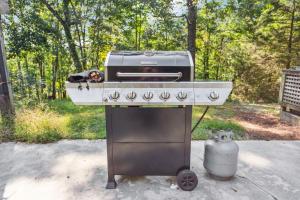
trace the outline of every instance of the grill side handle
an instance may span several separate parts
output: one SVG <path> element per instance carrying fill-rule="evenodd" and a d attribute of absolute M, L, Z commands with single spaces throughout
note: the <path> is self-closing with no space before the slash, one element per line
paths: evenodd
<path fill-rule="evenodd" d="M 182 72 L 172 73 L 129 73 L 117 72 L 116 75 L 118 77 L 173 77 L 178 78 L 178 79 L 182 77 Z"/>

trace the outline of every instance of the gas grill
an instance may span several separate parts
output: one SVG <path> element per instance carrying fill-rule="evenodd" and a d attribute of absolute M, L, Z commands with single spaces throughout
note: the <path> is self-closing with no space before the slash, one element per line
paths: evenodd
<path fill-rule="evenodd" d="M 116 187 L 115 175 L 128 175 L 132 176 L 153 175 L 160 175 L 177 176 L 177 183 L 184 190 L 191 190 L 196 187 L 198 180 L 194 172 L 190 171 L 190 157 L 192 114 L 192 105 L 222 105 L 226 100 L 232 89 L 232 83 L 219 81 L 194 81 L 194 65 L 189 52 L 177 51 L 170 52 L 162 51 L 140 52 L 122 51 L 108 53 L 105 65 L 105 81 L 101 83 L 66 83 L 68 95 L 76 105 L 104 105 L 106 113 L 107 148 L 108 166 L 108 179 L 107 188 L 111 189 Z"/>

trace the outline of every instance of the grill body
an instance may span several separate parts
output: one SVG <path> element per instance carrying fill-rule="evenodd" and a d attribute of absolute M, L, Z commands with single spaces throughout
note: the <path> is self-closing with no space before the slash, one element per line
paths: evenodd
<path fill-rule="evenodd" d="M 180 170 L 190 168 L 191 123 L 192 119 L 192 106 L 153 107 L 133 106 L 113 106 L 109 105 L 105 106 L 106 116 L 107 143 L 108 163 L 108 181 L 107 188 L 114 188 L 117 186 L 113 175 L 128 175 L 132 176 L 149 175 L 171 175 L 175 176 Z M 142 53 L 141 54 L 127 55 L 123 51 L 109 54 L 106 64 L 106 81 L 111 82 L 129 82 L 137 81 L 141 82 L 178 81 L 192 81 L 192 74 L 193 66 L 187 53 L 167 52 L 149 56 Z M 180 78 L 164 76 L 164 73 L 182 73 Z M 144 77 L 144 73 L 157 73 L 159 76 Z M 129 73 L 129 77 L 118 77 L 117 73 Z M 134 77 L 130 77 L 130 73 L 134 73 Z M 135 75 L 141 73 L 141 76 Z"/>
<path fill-rule="evenodd" d="M 232 82 L 224 81 L 194 81 L 194 65 L 190 53 L 177 51 L 167 52 L 160 51 L 152 52 L 133 52 L 124 51 L 109 53 L 105 63 L 105 82 L 99 83 L 86 82 L 82 83 L 66 82 L 67 93 L 76 105 L 105 105 L 106 117 L 108 172 L 108 178 L 107 189 L 116 188 L 115 175 L 176 175 L 177 184 L 181 189 L 189 191 L 194 189 L 198 182 L 196 174 L 190 170 L 190 158 L 192 111 L 192 105 L 223 105 L 232 90 Z"/>

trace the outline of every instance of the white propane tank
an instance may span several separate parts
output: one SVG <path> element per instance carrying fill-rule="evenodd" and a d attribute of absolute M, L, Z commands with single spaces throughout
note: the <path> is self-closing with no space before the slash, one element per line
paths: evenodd
<path fill-rule="evenodd" d="M 237 171 L 238 157 L 239 148 L 237 144 L 233 140 L 233 133 L 231 132 L 220 131 L 215 137 L 214 139 L 207 140 L 205 143 L 204 161 L 203 164 L 204 167 L 210 175 L 214 178 L 222 180 L 227 180 L 233 177 Z"/>

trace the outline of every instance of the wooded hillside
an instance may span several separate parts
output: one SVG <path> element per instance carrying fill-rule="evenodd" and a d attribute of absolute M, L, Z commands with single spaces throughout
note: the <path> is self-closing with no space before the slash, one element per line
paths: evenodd
<path fill-rule="evenodd" d="M 196 79 L 233 80 L 235 85 L 232 98 L 244 101 L 254 101 L 277 102 L 281 70 L 300 64 L 300 0 L 294 0 L 186 0 L 84 0 L 79 1 L 71 0 L 10 0 L 10 14 L 5 16 L 3 22 L 9 67 L 15 98 L 27 102 L 66 97 L 64 82 L 69 74 L 91 68 L 103 69 L 103 63 L 107 53 L 112 50 L 184 50 L 188 48 L 188 35 L 188 27 L 196 29 Z M 197 12 L 193 15 L 187 15 L 188 10 Z M 196 19 L 196 28 L 191 26 Z"/>

